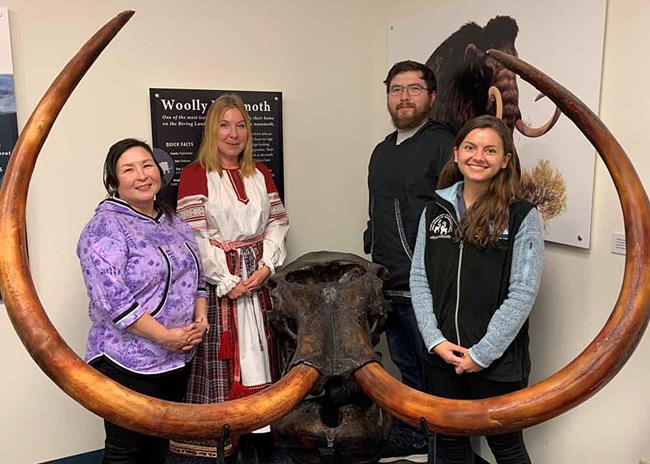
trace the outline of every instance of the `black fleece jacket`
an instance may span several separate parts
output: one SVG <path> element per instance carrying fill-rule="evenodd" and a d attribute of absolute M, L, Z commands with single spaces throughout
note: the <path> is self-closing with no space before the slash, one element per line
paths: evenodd
<path fill-rule="evenodd" d="M 372 256 L 372 261 L 387 267 L 391 278 L 383 285 L 386 296 L 397 302 L 410 303 L 409 278 L 413 250 L 415 245 L 420 215 L 425 205 L 433 199 L 440 171 L 452 155 L 454 138 L 460 127 L 459 123 L 445 123 L 429 120 L 415 135 L 396 146 L 397 131 L 390 134 L 374 148 L 369 164 L 368 173 L 369 205 L 369 220 L 364 235 L 364 251 Z"/>

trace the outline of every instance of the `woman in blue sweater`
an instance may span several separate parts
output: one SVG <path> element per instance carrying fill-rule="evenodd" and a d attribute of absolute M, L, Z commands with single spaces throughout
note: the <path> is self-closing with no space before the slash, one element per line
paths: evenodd
<path fill-rule="evenodd" d="M 424 360 L 424 385 L 427 392 L 437 396 L 456 399 L 482 399 L 512 392 L 527 387 L 530 371 L 528 319 L 538 290 L 543 267 L 544 244 L 539 216 L 535 206 L 521 198 L 520 189 L 519 163 L 510 131 L 501 120 L 487 115 L 470 120 L 460 131 L 454 143 L 454 156 L 443 169 L 434 201 L 426 208 L 421 217 L 411 273 L 410 282 L 414 311 L 428 352 Z M 485 437 L 499 464 L 519 464 L 531 462 L 524 444 L 522 431 Z M 472 464 L 474 460 L 468 437 L 440 434 L 439 441 L 448 464 Z"/>

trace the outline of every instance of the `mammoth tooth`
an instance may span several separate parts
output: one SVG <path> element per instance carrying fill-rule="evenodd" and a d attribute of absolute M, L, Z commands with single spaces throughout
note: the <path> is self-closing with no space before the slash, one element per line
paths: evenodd
<path fill-rule="evenodd" d="M 280 381 L 264 391 L 250 397 L 226 403 L 203 405 L 173 403 L 138 394 L 108 379 L 89 366 L 70 349 L 49 320 L 38 298 L 31 276 L 27 259 L 25 228 L 25 208 L 29 185 L 37 157 L 56 118 L 74 89 L 99 55 L 135 12 L 127 11 L 117 16 L 98 31 L 69 62 L 44 95 L 24 127 L 16 144 L 0 190 L 0 286 L 9 317 L 24 345 L 41 368 L 61 389 L 87 409 L 114 423 L 145 434 L 173 438 L 216 438 L 221 435 L 223 425 L 228 424 L 233 432 L 252 431 L 283 416 L 295 407 L 310 390 L 319 377 L 317 370 L 305 365 L 297 365 Z"/>
<path fill-rule="evenodd" d="M 383 408 L 396 417 L 419 427 L 421 417 L 425 419 L 429 430 L 453 434 L 480 435 L 512 431 L 535 425 L 557 416 L 585 401 L 606 385 L 624 365 L 638 345 L 650 318 L 650 240 L 650 204 L 639 177 L 623 149 L 599 118 L 573 94 L 532 66 L 515 57 L 496 50 L 489 50 L 489 55 L 520 76 L 546 95 L 571 119 L 597 150 L 611 175 L 621 202 L 625 224 L 626 252 L 625 272 L 618 300 L 607 322 L 591 343 L 569 364 L 548 378 L 528 388 L 509 394 L 481 400 L 453 400 L 431 396 L 406 387 L 393 378 L 376 363 L 371 363 L 356 371 L 355 377 L 367 394 Z"/>

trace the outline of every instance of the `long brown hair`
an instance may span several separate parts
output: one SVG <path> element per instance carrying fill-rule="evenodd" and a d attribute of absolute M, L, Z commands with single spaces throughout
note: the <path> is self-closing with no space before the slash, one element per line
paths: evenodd
<path fill-rule="evenodd" d="M 250 117 L 240 96 L 235 94 L 227 94 L 219 97 L 211 104 L 206 117 L 203 136 L 198 152 L 197 159 L 201 166 L 207 171 L 217 171 L 221 176 L 222 170 L 220 159 L 220 154 L 217 145 L 217 133 L 219 126 L 219 122 L 225 112 L 231 108 L 235 108 L 239 110 L 243 116 L 246 129 L 248 135 L 246 145 L 242 153 L 239 157 L 239 165 L 242 175 L 246 177 L 253 175 L 255 171 L 255 166 L 253 158 L 252 139 L 253 139 L 251 127 Z"/>
<path fill-rule="evenodd" d="M 467 210 L 461 221 L 460 238 L 480 248 L 484 248 L 488 245 L 496 246 L 499 235 L 508 227 L 509 219 L 509 207 L 516 201 L 521 198 L 520 185 L 520 165 L 511 132 L 502 120 L 490 115 L 483 115 L 470 120 L 461 128 L 454 142 L 454 149 L 458 150 L 470 132 L 476 129 L 492 129 L 500 138 L 503 144 L 505 156 L 511 155 L 505 168 L 500 170 L 490 182 L 487 191 L 476 200 Z M 459 169 L 453 155 L 443 169 L 438 184 L 438 189 L 446 188 L 465 178 Z"/>

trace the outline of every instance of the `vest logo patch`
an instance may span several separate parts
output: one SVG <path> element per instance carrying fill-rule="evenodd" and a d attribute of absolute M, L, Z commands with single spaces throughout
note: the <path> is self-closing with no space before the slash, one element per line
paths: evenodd
<path fill-rule="evenodd" d="M 451 235 L 453 228 L 454 223 L 452 218 L 449 214 L 443 213 L 436 217 L 431 223 L 429 227 L 430 232 L 429 237 L 431 239 L 447 238 L 451 238 Z"/>
<path fill-rule="evenodd" d="M 498 239 L 503 240 L 507 240 L 509 236 L 508 230 L 507 226 L 499 235 Z M 492 225 L 490 225 L 489 231 L 491 235 L 493 231 L 493 229 L 494 229 Z"/>

